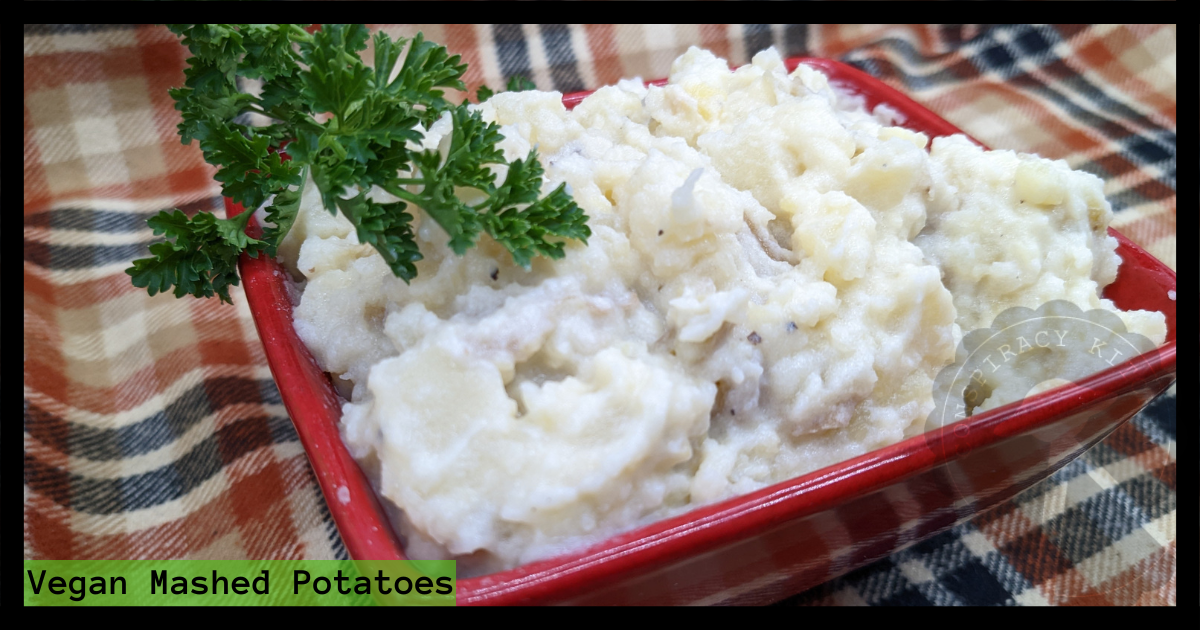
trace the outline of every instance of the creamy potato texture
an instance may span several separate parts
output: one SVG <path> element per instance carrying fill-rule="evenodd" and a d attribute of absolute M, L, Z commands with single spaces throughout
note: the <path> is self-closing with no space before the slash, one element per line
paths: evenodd
<path fill-rule="evenodd" d="M 1114 308 L 1098 292 L 1116 276 L 1115 242 L 1104 233 L 1111 213 L 1097 178 L 1048 160 L 1006 152 L 984 152 L 960 137 L 933 140 L 875 117 L 832 89 L 824 75 L 803 65 L 789 76 L 777 52 L 768 49 L 735 73 L 711 53 L 694 48 L 675 61 L 668 86 L 647 88 L 634 81 L 600 89 L 570 112 L 554 92 L 499 93 L 480 108 L 503 128 L 505 157 L 516 159 L 536 145 L 547 171 L 547 189 L 566 181 L 594 231 L 588 245 L 571 243 L 563 260 L 538 259 L 526 270 L 487 237 L 461 257 L 448 250 L 446 234 L 431 220 L 421 220 L 419 276 L 409 285 L 394 276 L 372 248 L 358 243 L 349 223 L 324 211 L 311 186 L 281 253 L 304 283 L 294 320 L 300 336 L 347 396 L 342 427 L 345 441 L 396 509 L 409 552 L 416 557 L 458 557 L 475 573 L 509 567 L 578 547 L 692 507 L 741 494 L 901 440 L 920 431 L 931 406 L 931 380 L 952 359 L 962 331 L 985 325 L 1005 307 L 1063 297 L 1085 308 Z M 1163 318 L 1159 313 L 1122 313 L 1130 327 L 1162 342 Z M 424 146 L 436 148 L 449 131 L 446 118 L 430 128 Z"/>

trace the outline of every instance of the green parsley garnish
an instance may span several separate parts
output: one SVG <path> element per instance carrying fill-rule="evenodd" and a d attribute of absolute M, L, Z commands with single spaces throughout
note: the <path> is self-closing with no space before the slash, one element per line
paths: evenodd
<path fill-rule="evenodd" d="M 251 211 L 224 220 L 204 211 L 189 219 L 181 211 L 161 212 L 147 223 L 167 240 L 150 246 L 152 257 L 136 260 L 126 272 L 151 295 L 174 288 L 174 296 L 213 297 L 229 302 L 228 286 L 239 284 L 236 262 L 240 253 L 273 255 L 295 220 L 304 180 L 311 176 L 329 213 L 341 212 L 355 227 L 359 241 L 374 246 L 396 275 L 408 282 L 418 274 L 414 263 L 422 258 L 413 234 L 413 208 L 420 208 L 450 234 L 449 246 L 460 256 L 485 232 L 510 251 L 515 263 L 528 267 L 534 256 L 563 257 L 565 239 L 588 240 L 587 218 L 562 185 L 542 197 L 543 170 L 535 151 L 509 164 L 496 144 L 502 139 L 498 125 L 486 122 L 465 103 L 454 106 L 443 97 L 443 88 L 466 90 L 461 78 L 467 67 L 444 47 L 417 37 L 393 41 L 382 31 L 374 35 L 374 68 L 368 67 L 359 56 L 370 34 L 362 24 L 325 25 L 311 34 L 301 25 L 253 24 L 168 24 L 190 50 L 185 86 L 170 91 L 183 120 L 178 129 L 184 145 L 197 140 L 207 162 L 217 166 L 223 194 L 251 210 L 270 200 L 265 212 L 270 222 L 258 240 L 244 234 Z M 409 149 L 409 141 L 420 144 L 425 129 L 448 112 L 453 126 L 448 152 Z M 238 91 L 237 76 L 263 80 L 259 96 Z M 467 205 L 454 192 L 459 188 L 475 189 L 485 194 L 484 200 Z M 365 194 L 376 185 L 401 200 L 381 204 Z M 235 121 L 250 111 L 270 118 L 267 126 L 254 126 Z M 509 89 L 533 89 L 530 80 L 515 76 Z M 504 180 L 499 182 L 488 165 L 508 165 Z M 491 90 L 479 89 L 480 101 L 492 95 Z M 291 159 L 280 159 L 284 149 Z"/>
<path fill-rule="evenodd" d="M 515 75 L 508 80 L 506 90 L 510 92 L 536 90 L 536 85 L 529 79 L 520 75 Z M 477 90 L 477 101 L 481 103 L 487 100 L 496 93 L 486 85 L 481 85 Z"/>

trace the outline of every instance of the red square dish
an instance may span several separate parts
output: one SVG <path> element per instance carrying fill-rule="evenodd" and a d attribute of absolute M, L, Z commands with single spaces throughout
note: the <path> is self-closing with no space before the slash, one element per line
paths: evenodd
<path fill-rule="evenodd" d="M 1159 348 L 1073 384 L 1069 384 L 803 476 L 621 534 L 585 550 L 458 582 L 459 604 L 547 603 L 551 602 L 651 604 L 764 603 L 796 593 L 885 556 L 985 511 L 1047 476 L 1108 435 L 1174 381 L 1176 370 L 1175 274 L 1168 267 L 1111 229 L 1123 261 L 1117 279 L 1103 293 L 1122 309 L 1153 309 L 1166 314 L 1167 342 Z M 239 263 L 245 292 L 274 377 L 351 557 L 358 559 L 403 559 L 403 550 L 367 478 L 342 443 L 338 428 L 342 403 L 330 381 L 295 333 L 285 271 L 274 259 L 243 257 Z M 934 137 L 963 132 L 894 89 L 850 66 L 827 59 L 792 58 L 786 63 L 790 72 L 800 62 L 822 70 L 833 82 L 862 96 L 869 109 L 884 102 L 906 117 L 903 126 Z M 590 93 L 566 94 L 566 106 L 572 107 Z M 227 212 L 235 215 L 244 209 L 226 199 Z"/>

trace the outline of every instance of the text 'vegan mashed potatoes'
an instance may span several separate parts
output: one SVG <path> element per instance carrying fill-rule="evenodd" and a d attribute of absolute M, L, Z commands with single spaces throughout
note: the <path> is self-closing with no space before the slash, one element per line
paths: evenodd
<path fill-rule="evenodd" d="M 371 247 L 359 244 L 349 223 L 324 211 L 311 187 L 281 253 L 307 281 L 294 318 L 299 335 L 351 400 L 344 406 L 343 435 L 352 452 L 377 479 L 379 492 L 402 512 L 399 523 L 413 557 L 459 557 L 477 572 L 509 567 L 594 542 L 631 527 L 786 479 L 889 444 L 920 431 L 931 408 L 931 379 L 954 358 L 956 340 L 1008 307 L 1065 298 L 1084 308 L 1116 309 L 1098 291 L 1114 279 L 1119 259 L 1105 230 L 1111 214 L 1099 179 L 1056 162 L 1005 151 L 985 152 L 960 136 L 934 140 L 877 119 L 831 89 L 824 75 L 803 65 L 789 76 L 774 49 L 733 73 L 713 54 L 693 48 L 674 63 L 669 85 L 659 88 L 628 82 L 601 89 L 568 112 L 555 92 L 500 93 L 481 106 L 485 118 L 502 125 L 506 158 L 522 157 L 536 144 L 552 187 L 565 180 L 594 232 L 587 246 L 571 243 L 563 260 L 536 259 L 529 271 L 514 265 L 506 251 L 487 238 L 460 258 L 448 250 L 446 234 L 430 220 L 421 221 L 419 275 L 410 286 L 394 276 Z M 1160 313 L 1118 313 L 1131 329 L 1161 343 L 1166 330 Z M 433 149 L 449 131 L 447 118 L 431 126 L 424 145 Z"/>

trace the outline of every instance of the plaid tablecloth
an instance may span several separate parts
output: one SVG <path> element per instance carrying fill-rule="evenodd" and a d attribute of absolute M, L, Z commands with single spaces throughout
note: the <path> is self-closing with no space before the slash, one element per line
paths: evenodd
<path fill-rule="evenodd" d="M 155 240 L 144 220 L 162 208 L 220 209 L 218 189 L 197 147 L 179 144 L 169 87 L 181 84 L 186 51 L 164 27 L 125 25 L 26 25 L 24 40 L 24 558 L 335 558 L 346 554 L 272 380 L 240 288 L 231 291 L 236 306 L 146 293 L 131 286 L 123 270 Z M 509 75 L 526 75 L 544 89 L 571 91 L 597 87 L 625 77 L 663 78 L 673 57 L 698 44 L 740 65 L 771 44 L 787 54 L 838 58 L 882 78 L 989 145 L 1039 153 L 1101 176 L 1117 212 L 1114 226 L 1171 266 L 1175 265 L 1176 30 L 1174 26 L 1032 27 L 921 26 L 843 27 L 748 25 L 378 25 L 397 36 L 423 32 L 460 54 L 471 65 L 465 82 L 501 87 Z M 1176 600 L 1176 412 L 1174 387 L 1113 436 L 1055 475 L 987 515 L 787 601 L 791 604 L 1174 604 Z"/>

